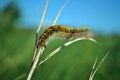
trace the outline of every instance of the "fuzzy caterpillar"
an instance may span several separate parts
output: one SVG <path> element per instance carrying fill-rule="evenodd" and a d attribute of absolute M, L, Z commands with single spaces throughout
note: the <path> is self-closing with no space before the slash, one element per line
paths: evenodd
<path fill-rule="evenodd" d="M 66 38 L 64 39 L 72 40 L 78 38 L 88 38 L 92 37 L 92 33 L 89 29 L 85 27 L 79 28 L 71 28 L 61 25 L 55 25 L 53 26 L 52 26 L 47 29 L 40 35 L 37 47 L 40 45 L 40 47 L 42 47 L 46 48 L 46 45 L 50 38 L 53 36 L 61 38 Z"/>

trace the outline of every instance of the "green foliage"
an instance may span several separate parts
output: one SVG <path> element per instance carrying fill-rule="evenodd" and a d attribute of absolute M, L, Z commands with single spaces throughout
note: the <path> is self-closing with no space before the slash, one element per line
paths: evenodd
<path fill-rule="evenodd" d="M 18 9 L 14 3 L 11 3 L 5 7 L 1 12 L 0 10 L 0 36 L 4 36 L 3 37 L 8 35 L 8 34 L 14 30 L 15 26 L 14 27 L 14 23 L 20 16 L 20 14 Z"/>
<path fill-rule="evenodd" d="M 7 14 L 9 19 L 10 17 L 11 22 L 12 22 L 19 18 L 20 17 L 20 13 L 16 5 L 12 2 L 4 8 L 3 13 L 5 13 L 6 16 Z"/>

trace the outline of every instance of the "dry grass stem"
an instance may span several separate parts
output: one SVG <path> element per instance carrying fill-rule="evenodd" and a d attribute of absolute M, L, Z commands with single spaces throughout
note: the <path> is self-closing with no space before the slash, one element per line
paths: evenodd
<path fill-rule="evenodd" d="M 110 52 L 108 51 L 104 57 L 102 59 L 94 71 L 92 69 L 92 71 L 90 75 L 89 80 L 93 80 L 94 77 L 97 71 L 106 58 Z M 96 61 L 95 60 L 94 67 L 96 65 Z"/>
<path fill-rule="evenodd" d="M 94 39 L 92 38 L 90 38 L 88 39 L 102 46 L 102 44 Z"/>
<path fill-rule="evenodd" d="M 93 65 L 91 73 L 89 79 L 90 80 L 94 72 L 95 67 L 98 59 L 98 58 L 97 56 Z"/>
<path fill-rule="evenodd" d="M 44 10 L 43 11 L 42 17 L 40 23 L 36 32 L 36 42 L 35 42 L 35 47 L 34 47 L 34 56 L 33 56 L 32 66 L 30 71 L 28 77 L 27 77 L 27 80 L 31 80 L 33 74 L 35 69 L 38 63 L 40 56 L 41 56 L 44 50 L 44 48 L 41 48 L 39 49 L 38 53 L 37 53 L 38 34 L 39 34 L 41 28 L 41 26 L 44 19 L 44 16 L 45 16 L 48 5 L 48 0 L 46 0 L 46 4 Z M 36 53 L 37 53 L 37 54 Z"/>
<path fill-rule="evenodd" d="M 46 12 L 48 5 L 48 0 L 46 0 L 46 4 L 43 11 L 41 21 L 40 19 L 40 23 L 36 32 L 36 39 L 35 44 L 34 51 L 33 62 L 35 57 L 36 56 L 37 50 L 38 37 L 38 35 L 40 31 L 42 25 Z"/>
<path fill-rule="evenodd" d="M 66 0 L 65 2 L 60 9 L 55 19 L 52 24 L 53 25 L 55 25 L 63 9 L 69 0 Z"/>
<path fill-rule="evenodd" d="M 40 30 L 45 16 L 48 5 L 48 1 L 50 0 L 46 0 L 46 3 L 42 16 L 39 26 L 37 30 L 37 32 L 38 34 Z"/>
<path fill-rule="evenodd" d="M 62 49 L 65 47 L 66 47 L 75 42 L 81 40 L 86 40 L 84 39 L 90 40 L 96 43 L 97 43 L 97 41 L 91 38 L 77 38 L 77 39 L 70 41 L 66 42 L 64 45 L 59 47 L 49 54 L 45 59 L 41 61 L 38 65 L 40 65 L 50 58 L 57 53 Z"/>
<path fill-rule="evenodd" d="M 31 80 L 33 74 L 38 62 L 40 57 L 42 54 L 44 50 L 44 48 L 40 48 L 34 62 L 32 66 L 29 74 L 27 80 Z"/>

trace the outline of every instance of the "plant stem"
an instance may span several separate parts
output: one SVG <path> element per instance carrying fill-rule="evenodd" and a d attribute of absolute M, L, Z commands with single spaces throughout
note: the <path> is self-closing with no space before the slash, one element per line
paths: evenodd
<path fill-rule="evenodd" d="M 40 57 L 42 54 L 44 50 L 44 48 L 40 48 L 36 57 L 31 68 L 31 69 L 27 78 L 27 80 L 31 80 L 32 76 L 37 65 Z"/>

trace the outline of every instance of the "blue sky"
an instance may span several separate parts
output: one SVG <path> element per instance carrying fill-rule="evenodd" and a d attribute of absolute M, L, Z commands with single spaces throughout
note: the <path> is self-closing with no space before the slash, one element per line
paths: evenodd
<path fill-rule="evenodd" d="M 111 34 L 114 33 L 120 33 L 120 0 L 69 0 L 69 1 L 63 10 L 56 24 L 68 25 L 69 26 L 74 27 L 89 26 L 91 30 L 103 33 Z M 28 25 L 26 26 L 33 25 L 30 27 L 36 28 L 39 24 L 41 17 L 43 9 L 45 5 L 46 0 L 15 0 L 15 2 L 19 8 L 21 13 L 21 17 L 19 21 L 21 23 L 19 24 Z M 60 8 L 63 4 L 65 0 L 49 0 L 48 8 L 47 11 L 43 24 L 51 25 L 56 15 Z M 11 1 L 9 0 L 2 0 L 4 1 L 0 1 L 0 8 L 1 8 L 6 5 Z"/>

